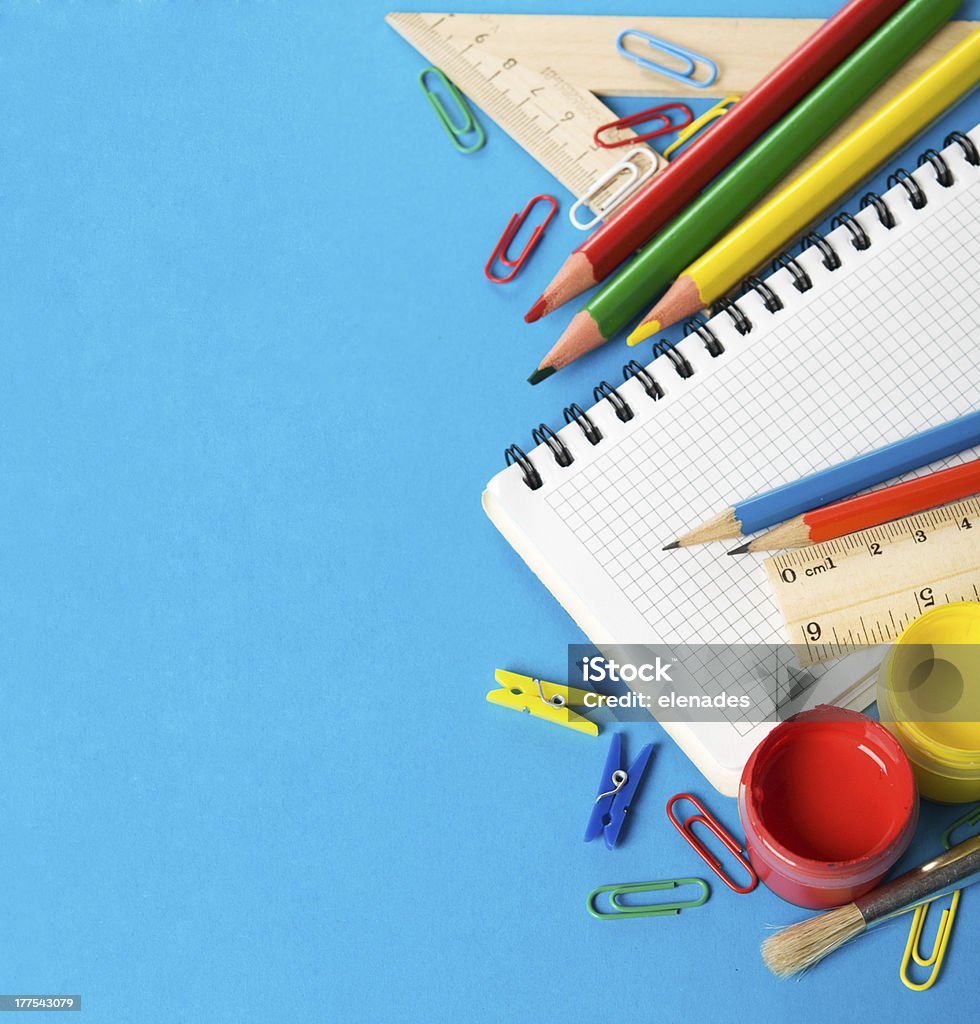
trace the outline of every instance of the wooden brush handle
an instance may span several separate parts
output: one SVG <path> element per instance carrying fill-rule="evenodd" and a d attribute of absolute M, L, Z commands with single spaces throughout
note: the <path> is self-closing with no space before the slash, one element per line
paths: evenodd
<path fill-rule="evenodd" d="M 929 861 L 882 885 L 866 895 L 854 901 L 869 928 L 895 916 L 980 880 L 980 835 L 961 843 Z"/>

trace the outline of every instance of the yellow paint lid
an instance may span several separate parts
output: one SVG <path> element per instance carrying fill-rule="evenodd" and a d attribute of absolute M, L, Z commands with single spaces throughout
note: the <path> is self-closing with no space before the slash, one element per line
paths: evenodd
<path fill-rule="evenodd" d="M 879 717 L 896 733 L 912 760 L 946 775 L 971 778 L 980 775 L 980 603 L 963 602 L 941 606 L 928 612 L 911 623 L 899 637 L 882 666 L 878 689 Z"/>

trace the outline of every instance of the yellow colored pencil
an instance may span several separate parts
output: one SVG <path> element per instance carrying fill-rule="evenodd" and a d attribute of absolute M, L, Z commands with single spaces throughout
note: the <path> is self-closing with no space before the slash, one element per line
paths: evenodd
<path fill-rule="evenodd" d="M 980 30 L 975 31 L 854 132 L 752 214 L 685 270 L 627 339 L 632 346 L 718 300 L 872 172 L 876 168 L 980 82 Z"/>

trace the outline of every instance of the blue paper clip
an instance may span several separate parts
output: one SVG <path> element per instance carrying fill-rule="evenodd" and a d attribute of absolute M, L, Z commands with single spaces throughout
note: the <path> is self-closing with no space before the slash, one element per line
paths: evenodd
<path fill-rule="evenodd" d="M 706 88 L 715 82 L 718 74 L 717 65 L 705 56 L 683 48 L 645 32 L 634 29 L 625 29 L 618 34 L 616 41 L 616 48 L 621 54 L 644 68 L 661 74 L 699 89 Z M 684 67 L 678 71 L 631 52 L 624 47 L 623 40 L 629 36 L 634 36 L 646 42 L 651 49 L 659 50 L 665 54 L 677 58 Z M 697 63 L 703 64 L 708 70 L 708 77 L 702 81 L 695 78 Z"/>
<path fill-rule="evenodd" d="M 612 849 L 617 844 L 632 800 L 650 759 L 654 744 L 646 744 L 627 771 L 622 768 L 622 735 L 616 732 L 613 736 L 584 838 L 587 843 L 602 834 L 607 848 Z"/>

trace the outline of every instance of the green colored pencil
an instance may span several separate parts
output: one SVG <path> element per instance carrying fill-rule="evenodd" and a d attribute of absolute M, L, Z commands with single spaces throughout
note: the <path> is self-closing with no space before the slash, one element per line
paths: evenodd
<path fill-rule="evenodd" d="M 528 379 L 534 385 L 615 335 L 648 306 L 691 262 L 701 255 L 769 191 L 947 21 L 959 6 L 959 0 L 911 0 L 741 157 L 652 240 L 577 313 L 564 333 Z"/>

